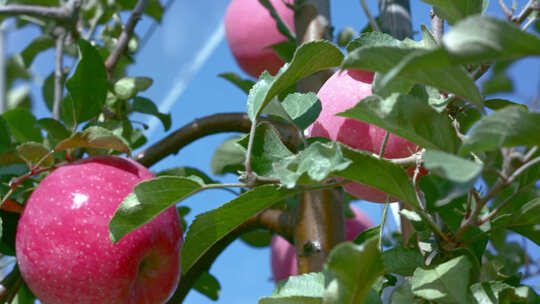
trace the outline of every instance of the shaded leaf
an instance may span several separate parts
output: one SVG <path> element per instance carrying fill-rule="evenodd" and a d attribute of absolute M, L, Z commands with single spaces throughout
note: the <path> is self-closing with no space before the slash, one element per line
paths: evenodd
<path fill-rule="evenodd" d="M 485 105 L 490 109 L 495 110 L 499 110 L 508 107 L 513 106 L 517 106 L 522 108 L 527 111 L 528 111 L 528 109 L 527 105 L 523 104 L 516 103 L 505 99 L 497 98 L 495 99 L 490 99 L 485 101 Z"/>
<path fill-rule="evenodd" d="M 388 98 L 384 99 L 377 96 L 370 96 L 363 99 L 357 103 L 355 107 L 338 114 L 338 115 L 355 119 L 375 125 L 389 131 L 423 147 L 428 148 L 446 151 L 452 153 L 458 150 L 458 139 L 447 115 L 442 113 L 438 113 L 425 102 L 412 96 L 400 94 L 394 94 Z"/>
<path fill-rule="evenodd" d="M 51 151 L 46 147 L 40 143 L 32 142 L 27 142 L 20 145 L 16 148 L 18 154 L 26 163 L 29 168 L 32 168 Z M 45 159 L 41 162 L 41 166 L 51 166 L 54 160 L 52 154 Z"/>
<path fill-rule="evenodd" d="M 128 143 L 122 137 L 107 129 L 96 126 L 92 126 L 82 131 L 78 132 L 63 140 L 55 147 L 55 151 L 59 151 L 76 148 L 90 148 L 111 149 L 117 151 L 123 152 L 129 155 L 131 152 Z"/>
<path fill-rule="evenodd" d="M 34 59 L 39 53 L 55 46 L 55 39 L 48 35 L 41 35 L 33 40 L 20 54 L 26 67 L 30 67 Z"/>
<path fill-rule="evenodd" d="M 213 174 L 220 175 L 227 173 L 232 173 L 237 174 L 239 171 L 244 169 L 245 157 L 245 150 L 237 143 L 240 137 L 234 137 L 226 140 L 220 144 L 220 145 L 214 153 L 211 160 L 211 171 Z"/>
<path fill-rule="evenodd" d="M 523 205 L 519 210 L 511 212 L 510 214 L 504 214 L 494 220 L 493 225 L 496 226 L 502 226 L 512 230 L 528 238 L 540 246 L 540 198 L 536 198 Z"/>
<path fill-rule="evenodd" d="M 218 76 L 227 80 L 238 87 L 239 88 L 247 94 L 249 94 L 250 89 L 252 88 L 255 83 L 256 82 L 249 79 L 245 79 L 241 77 L 241 76 L 237 74 L 232 72 L 227 72 L 229 73 L 224 73 L 218 74 Z"/>
<path fill-rule="evenodd" d="M 297 127 L 302 130 L 305 129 L 315 121 L 319 115 L 322 109 L 321 104 L 315 93 L 311 92 L 305 94 L 299 93 L 289 94 L 282 102 L 283 107 L 286 111 Z"/>
<path fill-rule="evenodd" d="M 399 245 L 395 247 L 383 252 L 384 267 L 386 272 L 395 273 L 404 276 L 411 276 L 416 268 L 424 265 L 424 258 L 417 249 L 405 248 Z"/>
<path fill-rule="evenodd" d="M 258 248 L 262 247 L 266 247 L 269 246 L 272 238 L 272 234 L 267 230 L 259 229 L 261 230 L 256 230 L 250 231 L 244 234 L 240 237 L 243 242 L 250 246 Z"/>
<path fill-rule="evenodd" d="M 138 183 L 134 188 L 133 192 L 126 197 L 118 207 L 109 223 L 109 232 L 112 243 L 115 243 L 128 233 L 149 222 L 159 214 L 176 203 L 201 190 L 202 185 L 198 181 L 189 178 L 168 176 L 163 176 Z"/>
<path fill-rule="evenodd" d="M 496 111 L 485 117 L 478 123 L 466 137 L 459 152 L 462 155 L 472 152 L 493 150 L 502 147 L 525 146 L 532 146 L 537 145 L 540 141 L 540 113 L 529 113 L 521 107 L 512 106 Z"/>
<path fill-rule="evenodd" d="M 171 126 L 171 115 L 169 114 L 160 113 L 156 105 L 149 99 L 141 97 L 136 97 L 133 101 L 132 106 L 132 110 L 136 112 L 148 114 L 152 115 L 156 117 L 160 120 L 164 127 L 165 131 L 169 130 Z"/>
<path fill-rule="evenodd" d="M 39 120 L 38 119 L 37 123 L 39 127 L 47 131 L 48 134 L 57 142 L 62 140 L 70 136 L 71 132 L 59 121 L 51 118 L 43 118 Z"/>
<path fill-rule="evenodd" d="M 221 287 L 218 280 L 208 272 L 202 272 L 196 282 L 194 283 L 193 288 L 200 293 L 215 301 L 219 298 L 219 294 L 221 290 Z"/>
<path fill-rule="evenodd" d="M 349 242 L 338 244 L 330 253 L 328 257 L 326 267 L 334 278 L 327 286 L 325 293 L 325 303 L 363 303 L 367 297 L 374 282 L 384 272 L 382 255 L 378 249 L 378 236 L 367 240 L 359 246 Z"/>
<path fill-rule="evenodd" d="M 28 110 L 21 108 L 15 108 L 17 109 L 8 110 L 1 114 L 1 115 L 9 127 L 11 134 L 17 140 L 21 142 L 32 141 L 37 142 L 41 142 L 42 140 L 41 132 L 37 126 L 35 117 Z"/>
<path fill-rule="evenodd" d="M 535 293 L 533 289 L 527 286 L 521 286 L 515 287 L 499 281 L 493 281 L 489 282 L 481 282 L 473 284 L 470 289 L 476 302 L 480 304 L 516 303 L 540 303 L 540 297 Z"/>
<path fill-rule="evenodd" d="M 11 149 L 11 133 L 7 122 L 0 114 L 0 155 L 5 153 Z"/>

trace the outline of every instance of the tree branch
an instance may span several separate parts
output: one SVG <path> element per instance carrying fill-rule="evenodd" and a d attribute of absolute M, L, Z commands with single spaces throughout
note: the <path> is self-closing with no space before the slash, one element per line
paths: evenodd
<path fill-rule="evenodd" d="M 409 0 L 379 0 L 380 21 L 381 29 L 383 32 L 391 35 L 396 38 L 401 40 L 407 37 L 412 37 L 412 27 Z"/>
<path fill-rule="evenodd" d="M 63 55 L 64 41 L 66 30 L 58 26 L 55 31 L 57 32 L 56 43 L 55 69 L 54 84 L 54 91 L 53 114 L 53 118 L 59 121 L 60 117 L 60 107 L 63 95 Z"/>
<path fill-rule="evenodd" d="M 60 22 L 69 23 L 75 23 L 76 17 L 76 13 L 81 5 L 83 0 L 69 0 L 65 5 L 58 7 L 48 7 L 46 6 L 32 5 L 12 4 L 4 6 L 0 6 L 0 16 L 4 16 L 27 15 L 55 20 Z"/>
<path fill-rule="evenodd" d="M 431 22 L 430 24 L 432 33 L 437 42 L 441 43 L 440 42 L 444 33 L 444 20 L 435 14 L 433 7 L 430 12 Z"/>
<path fill-rule="evenodd" d="M 375 19 L 371 14 L 365 0 L 360 0 L 361 5 L 364 12 L 369 21 L 370 24 L 373 31 L 377 32 L 381 32 L 381 31 Z"/>
<path fill-rule="evenodd" d="M 196 140 L 212 134 L 235 132 L 248 133 L 251 127 L 251 121 L 246 113 L 220 113 L 196 119 L 177 130 L 168 136 L 139 153 L 135 156 L 135 160 L 147 167 L 149 167 L 170 154 L 176 154 L 181 149 L 190 143 Z M 300 141 L 297 131 L 290 125 L 286 124 L 270 119 L 261 119 L 272 123 L 279 131 L 288 147 L 294 150 L 296 146 Z"/>
<path fill-rule="evenodd" d="M 109 74 L 110 75 L 122 55 L 127 47 L 129 40 L 136 25 L 147 6 L 149 0 L 139 0 L 135 6 L 133 10 L 131 15 L 123 28 L 117 43 L 115 47 L 106 60 L 105 63 L 106 68 Z"/>

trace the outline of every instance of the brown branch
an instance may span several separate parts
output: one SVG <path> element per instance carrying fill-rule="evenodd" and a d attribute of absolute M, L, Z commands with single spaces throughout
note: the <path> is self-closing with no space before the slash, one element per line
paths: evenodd
<path fill-rule="evenodd" d="M 413 37 L 412 27 L 409 0 L 379 0 L 379 14 L 381 30 L 385 33 L 389 34 L 396 38 L 401 40 L 407 37 Z"/>
<path fill-rule="evenodd" d="M 220 113 L 193 120 L 168 136 L 139 153 L 135 156 L 135 160 L 147 167 L 149 167 L 169 155 L 178 153 L 178 151 L 190 143 L 206 136 L 220 133 L 237 132 L 248 133 L 251 126 L 251 121 L 246 113 Z M 269 122 L 278 129 L 285 143 L 289 148 L 293 149 L 300 141 L 298 133 L 294 127 L 271 119 L 263 119 L 261 120 Z"/>
<path fill-rule="evenodd" d="M 130 38 L 136 25 L 147 6 L 149 0 L 139 0 L 135 6 L 133 10 L 131 15 L 123 28 L 116 45 L 112 52 L 109 55 L 105 62 L 106 69 L 110 75 L 127 47 Z"/>
<path fill-rule="evenodd" d="M 12 4 L 4 6 L 0 6 L 0 16 L 5 15 L 10 16 L 23 15 L 27 15 L 55 20 L 60 22 L 71 23 L 75 23 L 76 17 L 78 10 L 82 3 L 82 0 L 70 0 L 64 5 L 60 7 L 51 7 L 35 5 Z"/>
<path fill-rule="evenodd" d="M 540 3 L 537 2 L 539 1 L 533 0 L 529 0 L 525 7 L 520 13 L 519 15 L 511 18 L 511 21 L 520 24 L 534 11 L 532 10 L 540 10 Z"/>

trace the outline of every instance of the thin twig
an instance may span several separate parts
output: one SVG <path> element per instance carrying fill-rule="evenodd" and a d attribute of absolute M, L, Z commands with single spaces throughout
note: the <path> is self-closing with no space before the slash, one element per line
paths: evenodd
<path fill-rule="evenodd" d="M 507 6 L 505 5 L 504 0 L 498 0 L 498 2 L 503 12 L 508 20 L 511 21 L 512 19 L 512 15 L 513 13 L 509 10 Z"/>
<path fill-rule="evenodd" d="M 124 52 L 127 47 L 130 38 L 136 25 L 147 6 L 149 0 L 139 0 L 135 6 L 133 10 L 131 15 L 123 28 L 117 43 L 115 47 L 106 60 L 105 63 L 106 68 L 109 73 L 110 74 L 118 62 L 121 56 Z"/>
<path fill-rule="evenodd" d="M 251 156 L 255 135 L 257 122 L 254 120 L 251 125 L 250 130 L 248 144 L 246 152 L 245 166 L 246 174 L 250 175 L 252 173 L 251 162 Z"/>
<path fill-rule="evenodd" d="M 479 226 L 492 219 L 499 211 L 507 206 L 516 196 L 520 194 L 524 191 L 529 189 L 534 183 L 535 182 L 533 182 L 521 188 L 513 194 L 507 198 L 495 208 L 486 216 L 475 223 L 478 227 Z"/>
<path fill-rule="evenodd" d="M 433 7 L 430 12 L 431 21 L 430 23 L 431 31 L 433 35 L 437 42 L 440 42 L 442 38 L 444 31 L 444 20 L 434 13 Z"/>
<path fill-rule="evenodd" d="M 58 32 L 56 40 L 56 48 L 55 65 L 54 88 L 53 116 L 53 118 L 59 120 L 60 118 L 60 106 L 62 101 L 63 93 L 63 53 L 65 33 L 65 29 L 59 27 L 55 30 Z"/>
<path fill-rule="evenodd" d="M 387 131 L 385 132 L 385 136 L 383 140 L 382 144 L 380 148 L 379 154 L 379 158 L 382 158 L 384 154 L 389 137 L 390 133 L 391 132 Z"/>
<path fill-rule="evenodd" d="M 536 21 L 540 19 L 538 18 L 531 18 L 522 26 L 521 30 L 524 31 L 526 31 L 529 27 L 530 26 L 536 22 Z"/>
<path fill-rule="evenodd" d="M 360 0 L 361 5 L 364 11 L 364 12 L 368 19 L 372 29 L 372 31 L 378 32 L 382 32 L 381 31 L 376 21 L 370 12 L 365 0 Z"/>
<path fill-rule="evenodd" d="M 524 8 L 520 13 L 520 14 L 516 16 L 511 18 L 511 21 L 517 23 L 517 24 L 521 24 L 532 12 L 534 8 L 533 5 L 536 0 L 529 0 L 529 1 Z M 536 4 L 539 5 L 540 7 L 540 4 Z"/>

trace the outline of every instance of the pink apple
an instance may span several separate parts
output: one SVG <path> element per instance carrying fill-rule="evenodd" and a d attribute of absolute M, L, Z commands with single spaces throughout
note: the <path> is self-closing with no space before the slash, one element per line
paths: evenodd
<path fill-rule="evenodd" d="M 256 78 L 265 70 L 274 75 L 284 63 L 270 46 L 287 40 L 278 30 L 275 22 L 266 8 L 260 4 L 258 0 L 232 0 L 227 9 L 225 16 L 225 27 L 226 37 L 230 48 L 237 62 L 246 73 Z M 294 33 L 294 11 L 286 6 L 282 0 L 269 0 L 282 19 Z M 285 0 L 286 3 L 292 4 L 293 0 Z"/>
<path fill-rule="evenodd" d="M 295 247 L 282 237 L 278 235 L 274 235 L 271 241 L 271 266 L 274 280 L 276 283 L 292 275 L 298 275 L 296 256 L 296 251 Z M 353 206 L 349 206 L 354 215 L 354 218 L 345 218 L 346 232 L 346 237 L 347 241 L 351 241 L 355 239 L 358 234 L 363 231 L 374 226 L 372 221 L 365 213 Z"/>
<path fill-rule="evenodd" d="M 175 207 L 169 208 L 150 222 L 130 233 L 113 245 L 109 239 L 108 224 L 115 210 L 137 183 L 155 177 L 150 171 L 136 162 L 116 156 L 100 156 L 82 160 L 60 167 L 43 179 L 33 192 L 27 203 L 18 225 L 16 236 L 16 255 L 22 276 L 29 287 L 43 304 L 105 304 L 110 303 L 151 304 L 162 303 L 168 299 L 177 285 L 180 274 L 180 252 L 183 240 L 179 218 Z"/>
<path fill-rule="evenodd" d="M 371 88 L 374 72 L 360 70 L 347 70 L 335 72 L 324 84 L 320 89 L 317 95 L 322 105 L 322 110 L 318 118 L 308 129 L 310 136 L 320 136 L 344 143 L 350 147 L 378 154 L 385 136 L 386 131 L 376 126 L 350 118 L 335 116 L 336 113 L 342 112 L 354 106 L 362 99 L 372 94 Z M 399 158 L 408 157 L 419 149 L 416 145 L 394 134 L 390 134 L 384 153 L 384 158 Z M 384 203 L 386 198 L 386 193 L 359 183 L 349 183 L 343 186 L 347 192 L 360 199 L 373 202 Z M 409 170 L 409 175 L 413 174 L 414 170 Z"/>

